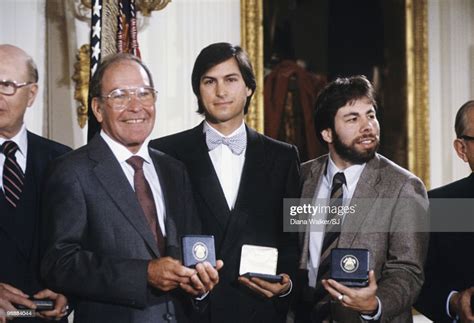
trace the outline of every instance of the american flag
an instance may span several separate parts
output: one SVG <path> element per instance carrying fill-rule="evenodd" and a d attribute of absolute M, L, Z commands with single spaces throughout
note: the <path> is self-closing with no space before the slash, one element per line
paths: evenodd
<path fill-rule="evenodd" d="M 141 56 L 138 44 L 137 35 L 137 25 L 135 0 L 92 0 L 91 31 L 90 43 L 91 47 L 90 55 L 90 80 L 100 64 L 102 57 L 112 53 L 121 52 L 130 53 L 139 57 Z M 92 112 L 91 105 L 91 99 L 89 95 L 88 124 L 88 141 L 100 130 L 100 126 Z M 114 19 L 113 28 L 110 27 L 110 19 Z M 110 37 L 112 32 L 114 37 Z"/>
<path fill-rule="evenodd" d="M 102 24 L 102 0 L 93 0 L 92 3 L 91 26 L 90 43 L 91 47 L 90 54 L 90 81 L 99 66 L 101 58 L 101 46 Z M 92 99 L 89 93 L 88 102 L 88 140 L 92 139 L 94 135 L 100 128 L 100 127 L 92 111 L 91 104 Z M 89 86 L 91 83 L 89 81 Z M 89 91 L 90 94 L 90 88 Z"/>
<path fill-rule="evenodd" d="M 119 0 L 119 13 L 118 18 L 117 41 L 117 52 L 121 52 L 130 53 L 136 56 L 140 57 L 140 53 L 138 45 L 137 36 L 137 30 L 136 11 L 135 0 Z"/>

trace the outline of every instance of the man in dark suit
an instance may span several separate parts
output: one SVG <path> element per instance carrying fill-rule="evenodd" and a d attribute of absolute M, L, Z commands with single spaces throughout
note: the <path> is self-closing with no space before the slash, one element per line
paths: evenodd
<path fill-rule="evenodd" d="M 225 43 L 215 43 L 203 49 L 196 60 L 192 74 L 192 88 L 198 100 L 198 113 L 205 115 L 205 121 L 193 129 L 152 141 L 151 146 L 174 156 L 185 164 L 190 175 L 199 214 L 203 224 L 203 233 L 215 236 L 217 253 L 226 264 L 221 273 L 220 283 L 210 295 L 208 311 L 202 320 L 216 322 L 280 322 L 285 320 L 289 297 L 284 297 L 291 289 L 290 279 L 297 267 L 297 237 L 283 231 L 282 207 L 284 197 L 299 197 L 299 166 L 296 147 L 266 137 L 245 125 L 244 118 L 256 87 L 255 77 L 248 56 L 240 47 Z M 242 244 L 274 247 L 279 249 L 278 271 L 284 277 L 280 283 L 270 283 L 260 279 L 238 277 Z"/>
<path fill-rule="evenodd" d="M 43 312 L 38 319 L 15 319 L 14 322 L 44 322 L 44 318 L 59 318 L 65 315 L 67 302 L 65 297 L 46 288 L 39 280 L 39 250 L 40 194 L 47 165 L 53 159 L 71 149 L 67 147 L 36 135 L 26 130 L 23 119 L 27 108 L 33 104 L 38 90 L 38 73 L 35 63 L 29 55 L 15 46 L 3 44 L 0 48 L 0 201 L 0 253 L 2 260 L 0 267 L 0 322 L 5 322 L 7 312 L 16 310 L 16 305 L 22 305 L 28 308 L 35 308 L 28 296 L 55 299 L 55 311 Z"/>
<path fill-rule="evenodd" d="M 218 281 L 218 272 L 208 263 L 197 264 L 196 269 L 184 267 L 179 260 L 181 255 L 180 236 L 200 230 L 187 173 L 181 163 L 162 153 L 148 147 L 148 138 L 154 126 L 156 93 L 150 72 L 138 58 L 127 54 L 111 55 L 103 61 L 92 79 L 92 109 L 102 129 L 88 144 L 57 161 L 45 186 L 44 203 L 46 249 L 41 268 L 43 277 L 53 287 L 72 297 L 75 302 L 74 322 L 187 322 L 186 306 L 193 300 L 183 293 L 198 296 L 210 291 Z M 223 266 L 218 260 L 217 269 Z"/>
<path fill-rule="evenodd" d="M 320 201 L 328 199 L 342 199 L 342 206 L 353 206 L 355 211 L 335 218 L 340 227 L 326 225 L 322 230 L 314 229 L 301 234 L 302 255 L 300 267 L 303 272 L 303 291 L 297 312 L 297 322 L 361 322 L 373 320 L 384 322 L 412 322 L 411 308 L 423 283 L 423 266 L 428 244 L 428 235 L 422 231 L 426 231 L 428 202 L 425 188 L 420 179 L 376 152 L 379 145 L 380 128 L 376 115 L 375 93 L 371 84 L 363 75 L 346 78 L 339 78 L 332 82 L 320 94 L 315 105 L 315 126 L 319 140 L 329 148 L 329 154 L 303 164 L 302 169 L 303 188 L 301 197 Z M 360 248 L 369 250 L 369 264 L 368 287 L 351 288 L 329 278 L 331 253 L 334 248 Z M 325 214 L 326 218 L 331 218 L 330 214 Z"/>
<path fill-rule="evenodd" d="M 471 297 L 474 293 L 474 280 L 473 273 L 474 263 L 469 251 L 474 244 L 474 232 L 439 232 L 438 224 L 442 224 L 441 220 L 446 218 L 447 213 L 439 210 L 447 210 L 443 207 L 434 207 L 439 203 L 446 203 L 446 200 L 435 200 L 439 199 L 474 199 L 474 172 L 467 177 L 428 192 L 433 207 L 431 208 L 432 226 L 435 230 L 431 234 L 427 261 L 425 269 L 426 273 L 426 280 L 415 307 L 427 317 L 436 322 L 474 322 L 474 315 L 472 311 Z M 454 142 L 454 148 L 457 154 L 464 162 L 468 163 L 472 171 L 474 171 L 474 101 L 468 101 L 458 110 L 455 121 L 455 128 L 456 138 Z M 463 211 L 468 217 L 468 221 L 472 223 L 472 201 L 469 209 Z M 456 221 L 457 212 L 452 209 L 448 210 L 456 215 L 449 215 L 449 222 Z"/>

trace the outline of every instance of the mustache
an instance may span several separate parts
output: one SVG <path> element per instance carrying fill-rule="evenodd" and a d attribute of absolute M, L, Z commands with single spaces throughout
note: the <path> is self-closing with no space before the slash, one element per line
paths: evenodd
<path fill-rule="evenodd" d="M 377 141 L 379 140 L 379 136 L 378 136 L 374 134 L 365 134 L 361 136 L 355 138 L 353 142 L 360 142 L 368 139 L 372 140 Z"/>

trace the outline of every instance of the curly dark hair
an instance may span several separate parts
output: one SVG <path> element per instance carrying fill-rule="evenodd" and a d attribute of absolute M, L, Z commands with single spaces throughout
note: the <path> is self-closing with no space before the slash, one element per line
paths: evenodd
<path fill-rule="evenodd" d="M 375 109 L 377 109 L 375 97 L 375 92 L 373 87 L 369 80 L 364 75 L 358 75 L 349 77 L 336 79 L 325 87 L 320 93 L 316 101 L 314 111 L 314 124 L 317 136 L 323 145 L 327 146 L 327 144 L 322 137 L 321 132 L 325 129 L 329 128 L 334 130 L 334 121 L 338 110 L 347 104 L 359 99 L 364 98 L 368 99 Z"/>

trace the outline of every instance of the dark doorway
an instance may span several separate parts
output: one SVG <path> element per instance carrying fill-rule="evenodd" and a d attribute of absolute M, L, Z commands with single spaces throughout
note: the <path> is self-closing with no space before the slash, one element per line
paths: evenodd
<path fill-rule="evenodd" d="M 405 35 L 405 2 L 401 0 L 282 0 L 278 1 L 264 0 L 264 63 L 267 75 L 282 61 L 287 60 L 297 62 L 310 73 L 324 77 L 329 81 L 337 77 L 364 74 L 373 82 L 378 94 L 378 116 L 381 126 L 381 145 L 380 152 L 404 167 L 407 167 L 406 82 Z M 318 147 L 318 153 L 324 152 Z"/>

